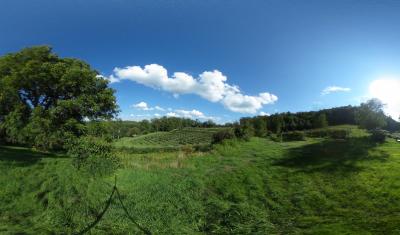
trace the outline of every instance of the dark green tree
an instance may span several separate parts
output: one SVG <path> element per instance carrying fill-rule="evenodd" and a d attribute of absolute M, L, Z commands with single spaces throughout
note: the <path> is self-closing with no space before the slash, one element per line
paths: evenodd
<path fill-rule="evenodd" d="M 98 72 L 94 70 L 86 63 L 78 59 L 62 58 L 53 53 L 51 48 L 47 46 L 36 46 L 0 57 L 0 127 L 5 133 L 7 140 L 18 143 L 33 145 L 44 148 L 54 148 L 61 147 L 66 139 L 82 134 L 84 130 L 84 120 L 92 120 L 111 119 L 116 113 L 117 107 L 114 92 L 108 85 L 108 81 L 98 76 Z"/>
<path fill-rule="evenodd" d="M 321 113 L 317 115 L 316 115 L 313 120 L 312 125 L 313 123 L 313 128 L 324 128 L 328 126 L 328 123 L 327 118 L 325 113 Z"/>
<path fill-rule="evenodd" d="M 386 121 L 386 117 L 383 111 L 384 104 L 379 100 L 377 99 L 371 99 L 366 102 L 361 104 L 356 113 L 356 120 L 359 126 L 368 130 L 385 127 L 387 123 Z"/>
<path fill-rule="evenodd" d="M 254 117 L 253 122 L 254 132 L 255 136 L 262 137 L 266 136 L 267 132 L 267 121 L 265 116 L 256 116 L 258 117 Z"/>

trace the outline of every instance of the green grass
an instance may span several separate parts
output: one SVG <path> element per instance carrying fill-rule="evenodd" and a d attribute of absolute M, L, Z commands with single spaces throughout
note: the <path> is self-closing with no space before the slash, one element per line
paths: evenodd
<path fill-rule="evenodd" d="M 179 150 L 181 146 L 188 145 L 210 145 L 212 139 L 212 135 L 223 128 L 184 128 L 182 129 L 178 129 L 168 132 L 157 132 L 139 136 L 137 137 L 126 137 L 122 138 L 115 142 L 115 146 L 120 149 L 137 149 L 139 153 L 141 150 L 149 150 L 143 152 L 151 152 L 159 150 L 174 151 Z"/>
<path fill-rule="evenodd" d="M 156 234 L 372 234 L 400 234 L 400 144 L 391 139 L 380 145 L 372 144 L 363 131 L 354 129 L 352 138 L 347 140 L 311 139 L 300 141 L 278 143 L 255 137 L 248 142 L 229 141 L 215 147 L 212 152 L 186 154 L 182 152 L 156 153 L 120 153 L 122 166 L 117 173 L 118 185 L 128 209 L 140 223 Z M 92 221 L 110 192 L 113 178 L 94 179 L 85 176 L 71 166 L 69 158 L 36 152 L 20 148 L 3 148 L 0 152 L 0 234 L 13 234 L 20 233 L 33 234 L 70 233 Z M 113 203 L 103 219 L 93 230 L 93 234 L 134 234 L 139 232 L 126 217 L 118 204 Z"/>

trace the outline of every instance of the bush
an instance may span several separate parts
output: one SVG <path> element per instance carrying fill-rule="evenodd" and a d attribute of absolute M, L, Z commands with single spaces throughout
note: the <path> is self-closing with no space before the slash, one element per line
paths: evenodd
<path fill-rule="evenodd" d="M 329 136 L 329 133 L 328 135 L 329 130 L 327 129 L 318 129 L 314 130 L 308 131 L 305 133 L 307 137 L 316 138 L 324 138 Z"/>
<path fill-rule="evenodd" d="M 282 142 L 282 134 L 270 134 L 269 136 L 272 141 L 278 142 Z"/>
<path fill-rule="evenodd" d="M 304 132 L 296 131 L 292 131 L 294 132 L 286 132 L 282 134 L 282 140 L 285 141 L 301 141 L 305 140 L 305 136 Z"/>
<path fill-rule="evenodd" d="M 340 129 L 333 129 L 328 131 L 328 136 L 333 139 L 345 139 L 349 138 L 350 134 L 350 130 Z"/>
<path fill-rule="evenodd" d="M 221 143 L 225 140 L 227 139 L 231 139 L 235 138 L 235 136 L 231 129 L 227 130 L 222 130 L 217 132 L 213 134 L 212 139 L 212 144 L 217 144 Z"/>
<path fill-rule="evenodd" d="M 371 136 L 370 136 L 372 140 L 373 141 L 377 143 L 381 143 L 385 142 L 386 138 L 386 135 L 389 134 L 385 131 L 380 129 L 376 129 L 371 131 Z"/>
<path fill-rule="evenodd" d="M 93 176 L 100 176 L 109 175 L 113 173 L 117 168 L 119 164 L 119 159 L 115 156 L 113 147 L 111 144 L 100 138 L 87 136 L 86 137 L 77 138 L 69 142 L 67 149 L 70 156 L 74 157 L 73 161 L 73 165 L 77 168 L 86 172 Z"/>
<path fill-rule="evenodd" d="M 235 137 L 239 139 L 248 140 L 250 139 L 252 135 L 250 129 L 241 127 L 240 125 L 236 125 L 234 129 L 234 133 Z"/>
<path fill-rule="evenodd" d="M 186 155 L 188 155 L 192 154 L 195 150 L 193 146 L 188 144 L 185 145 L 181 147 L 181 151 Z"/>
<path fill-rule="evenodd" d="M 306 134 L 307 137 L 316 138 L 324 138 L 328 137 L 334 139 L 345 139 L 349 137 L 350 133 L 350 131 L 345 129 L 317 129 L 315 130 L 307 131 Z"/>

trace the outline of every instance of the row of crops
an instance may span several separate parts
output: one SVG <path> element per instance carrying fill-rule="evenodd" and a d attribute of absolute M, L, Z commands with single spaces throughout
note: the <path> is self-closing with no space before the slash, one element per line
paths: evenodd
<path fill-rule="evenodd" d="M 136 137 L 130 137 L 122 138 L 115 143 L 115 146 L 119 148 L 159 148 L 174 149 L 174 148 L 186 145 L 208 145 L 211 143 L 212 135 L 217 132 L 223 128 L 185 128 L 183 129 L 178 129 L 168 132 L 157 132 L 144 135 Z"/>

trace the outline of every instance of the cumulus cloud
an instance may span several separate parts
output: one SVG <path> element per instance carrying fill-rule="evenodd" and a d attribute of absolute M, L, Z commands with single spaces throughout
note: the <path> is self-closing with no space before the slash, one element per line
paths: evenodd
<path fill-rule="evenodd" d="M 165 111 L 165 109 L 157 105 L 153 107 L 150 107 L 146 102 L 142 101 L 138 103 L 131 106 L 132 107 L 138 110 L 147 111 L 157 110 L 158 111 Z"/>
<path fill-rule="evenodd" d="M 210 120 L 216 119 L 213 117 L 204 115 L 202 112 L 194 109 L 192 110 L 185 110 L 179 109 L 174 111 L 181 117 L 195 119 L 212 119 Z"/>
<path fill-rule="evenodd" d="M 178 117 L 194 119 L 213 120 L 218 118 L 216 118 L 211 116 L 207 116 L 202 112 L 198 110 L 194 109 L 190 110 L 178 109 L 167 108 L 163 108 L 159 106 L 149 107 L 149 106 L 146 102 L 142 101 L 138 103 L 131 106 L 132 107 L 138 110 L 145 111 L 153 111 L 168 112 L 163 115 L 159 113 L 155 113 L 151 115 L 149 114 L 132 114 L 129 116 L 134 117 L 152 117 L 150 116 L 159 117 L 163 116 L 172 117 Z"/>
<path fill-rule="evenodd" d="M 255 114 L 264 105 L 273 103 L 277 101 L 278 97 L 267 92 L 260 93 L 256 96 L 251 96 L 243 94 L 240 90 L 238 86 L 231 85 L 227 83 L 227 77 L 217 70 L 211 71 L 206 71 L 202 73 L 196 78 L 186 73 L 180 72 L 174 72 L 170 78 L 168 72 L 163 66 L 156 64 L 151 64 L 143 67 L 137 66 L 128 66 L 124 68 L 115 68 L 112 75 L 107 79 L 111 82 L 118 82 L 122 80 L 130 80 L 149 87 L 169 92 L 173 94 L 175 98 L 182 94 L 194 94 L 212 102 L 220 102 L 228 109 L 235 112 Z"/>
<path fill-rule="evenodd" d="M 165 109 L 159 106 L 155 106 L 154 109 L 160 111 L 165 111 Z"/>
<path fill-rule="evenodd" d="M 218 119 L 218 118 L 210 116 L 206 116 L 203 112 L 200 111 L 195 109 L 191 110 L 176 109 L 171 112 L 167 112 L 165 115 L 165 116 L 170 117 L 177 117 L 194 119 L 209 120 L 214 120 Z M 160 117 L 162 115 L 157 115 L 157 117 Z"/>
<path fill-rule="evenodd" d="M 135 108 L 139 110 L 149 111 L 154 109 L 152 108 L 151 108 L 146 104 L 148 103 L 141 101 L 143 102 L 140 102 L 136 104 L 135 104 L 131 106 Z"/>
<path fill-rule="evenodd" d="M 352 90 L 350 88 L 335 86 L 328 86 L 330 87 L 326 87 L 321 93 L 322 95 L 326 95 L 336 92 L 348 92 Z"/>
<path fill-rule="evenodd" d="M 179 117 L 179 115 L 177 113 L 173 112 L 169 112 L 165 115 L 168 117 Z"/>
<path fill-rule="evenodd" d="M 258 114 L 261 116 L 269 116 L 270 114 L 262 111 Z"/>

